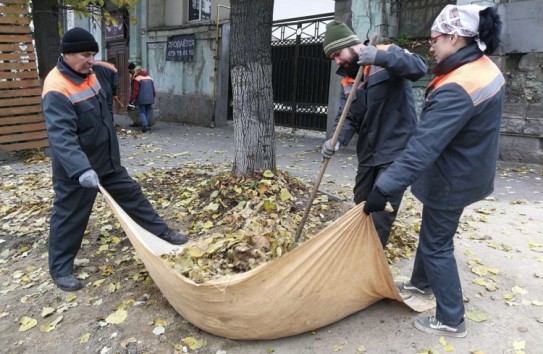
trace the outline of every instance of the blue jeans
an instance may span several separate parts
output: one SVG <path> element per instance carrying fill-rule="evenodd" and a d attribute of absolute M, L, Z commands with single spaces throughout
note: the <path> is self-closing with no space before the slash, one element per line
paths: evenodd
<path fill-rule="evenodd" d="M 459 220 L 464 208 L 449 210 L 440 210 L 423 206 L 422 222 L 419 237 L 419 243 L 416 253 L 411 280 L 411 284 L 419 288 L 429 287 L 433 290 L 436 300 L 436 319 L 447 325 L 458 325 L 463 321 L 464 311 L 463 297 L 457 265 L 454 254 L 454 236 L 458 227 Z"/>
<path fill-rule="evenodd" d="M 143 128 L 147 128 L 148 127 L 149 119 L 148 121 L 149 114 L 152 108 L 152 104 L 143 104 L 145 105 L 140 105 L 138 106 L 139 110 L 139 113 L 140 123 Z"/>

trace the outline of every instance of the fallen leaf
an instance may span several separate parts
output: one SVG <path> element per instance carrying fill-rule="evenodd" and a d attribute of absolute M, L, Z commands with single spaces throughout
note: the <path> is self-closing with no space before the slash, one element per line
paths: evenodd
<path fill-rule="evenodd" d="M 528 291 L 518 286 L 515 286 L 511 289 L 513 293 L 518 294 L 527 294 L 528 292 Z"/>
<path fill-rule="evenodd" d="M 19 332 L 24 332 L 36 326 L 37 324 L 37 320 L 31 318 L 26 316 L 24 316 L 20 318 L 19 322 L 20 326 L 19 328 Z"/>
<path fill-rule="evenodd" d="M 90 338 L 91 334 L 87 332 L 88 333 L 86 333 L 80 337 L 80 344 L 84 344 L 88 342 Z"/>
<path fill-rule="evenodd" d="M 191 337 L 186 337 L 182 339 L 183 344 L 184 343 L 192 350 L 200 349 L 206 345 L 206 343 L 205 339 L 198 339 L 194 337 L 190 336 Z"/>
<path fill-rule="evenodd" d="M 468 309 L 466 312 L 466 317 L 476 322 L 483 322 L 487 320 L 488 320 L 489 315 L 488 314 L 485 310 L 478 308 L 471 308 L 473 309 Z"/>
<path fill-rule="evenodd" d="M 117 311 L 109 315 L 105 320 L 107 323 L 114 324 L 119 324 L 125 321 L 127 317 L 128 314 L 126 310 L 122 309 L 118 309 Z"/>
<path fill-rule="evenodd" d="M 56 309 L 51 307 L 45 307 L 42 309 L 41 316 L 43 318 L 44 318 L 50 315 L 56 311 Z"/>
<path fill-rule="evenodd" d="M 60 316 L 50 323 L 40 326 L 40 332 L 45 333 L 49 332 L 55 329 L 57 324 L 61 322 L 63 318 L 63 316 Z"/>

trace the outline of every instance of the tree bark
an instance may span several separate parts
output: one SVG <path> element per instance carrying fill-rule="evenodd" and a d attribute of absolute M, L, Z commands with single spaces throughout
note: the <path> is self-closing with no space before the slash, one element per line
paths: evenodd
<path fill-rule="evenodd" d="M 233 112 L 235 147 L 235 155 L 232 174 L 250 174 L 260 170 L 270 170 L 274 173 L 276 168 L 275 147 L 275 130 L 273 116 L 272 68 L 271 57 L 271 29 L 273 14 L 273 0 L 231 0 L 231 72 L 233 96 Z"/>
<path fill-rule="evenodd" d="M 60 55 L 59 17 L 59 7 L 58 0 L 32 0 L 32 15 L 34 26 L 34 36 L 38 62 L 39 78 L 43 81 L 51 69 L 54 68 Z"/>

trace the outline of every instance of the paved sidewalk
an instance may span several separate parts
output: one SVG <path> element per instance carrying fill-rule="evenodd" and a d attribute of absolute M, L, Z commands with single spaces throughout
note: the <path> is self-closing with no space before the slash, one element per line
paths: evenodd
<path fill-rule="evenodd" d="M 541 339 L 543 332 L 543 237 L 543 166 L 500 162 L 496 178 L 496 189 L 492 197 L 466 208 L 455 243 L 455 251 L 464 293 L 468 300 L 466 310 L 487 314 L 487 319 L 481 322 L 467 319 L 468 337 L 464 339 L 447 338 L 446 343 L 454 348 L 456 353 L 470 353 L 478 350 L 485 353 L 521 353 L 515 348 L 523 341 L 525 345 L 524 353 L 541 353 Z M 201 332 L 210 344 L 199 353 L 253 354 L 258 353 L 292 354 L 345 353 L 399 353 L 448 352 L 438 336 L 421 333 L 413 327 L 412 322 L 416 315 L 400 302 L 383 300 L 338 322 L 315 331 L 272 341 L 231 341 Z M 159 121 L 148 133 L 120 134 L 122 162 L 132 174 L 153 167 L 173 167 L 192 162 L 209 163 L 233 162 L 234 132 L 232 124 L 218 128 L 199 127 Z M 319 133 L 277 128 L 276 145 L 277 167 L 312 183 L 322 166 L 320 149 L 325 139 L 324 133 Z M 350 146 L 340 150 L 330 161 L 320 189 L 351 202 L 356 165 L 355 148 Z M 0 153 L 0 167 L 22 172 L 32 169 L 33 165 L 24 165 L 16 153 Z M 414 260 L 403 260 L 390 267 L 394 277 L 406 279 L 409 275 Z M 129 117 L 116 116 L 116 123 L 129 131 Z M 409 203 L 417 203 L 410 197 Z"/>

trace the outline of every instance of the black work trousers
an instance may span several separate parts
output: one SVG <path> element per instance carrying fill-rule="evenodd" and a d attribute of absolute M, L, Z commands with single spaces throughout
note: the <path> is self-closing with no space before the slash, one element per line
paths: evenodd
<path fill-rule="evenodd" d="M 67 179 L 53 178 L 53 187 L 56 194 L 50 222 L 49 243 L 49 270 L 52 277 L 56 278 L 73 274 L 73 268 L 74 260 L 80 248 L 84 234 L 98 190 L 93 188 L 84 188 L 74 179 Z M 145 229 L 155 235 L 159 235 L 167 229 L 167 224 L 156 212 L 143 193 L 139 184 L 129 176 L 125 168 L 120 171 L 100 177 L 100 183 L 131 218 Z"/>
<path fill-rule="evenodd" d="M 354 202 L 357 204 L 364 202 L 374 187 L 376 181 L 381 173 L 385 171 L 391 164 L 383 164 L 385 165 L 373 166 L 358 166 L 357 173 L 355 180 L 355 185 L 353 190 L 354 196 Z M 392 225 L 397 215 L 404 193 L 403 191 L 390 196 L 388 200 L 394 210 L 393 212 L 384 211 L 371 213 L 372 219 L 383 248 L 386 246 L 391 231 Z"/>

